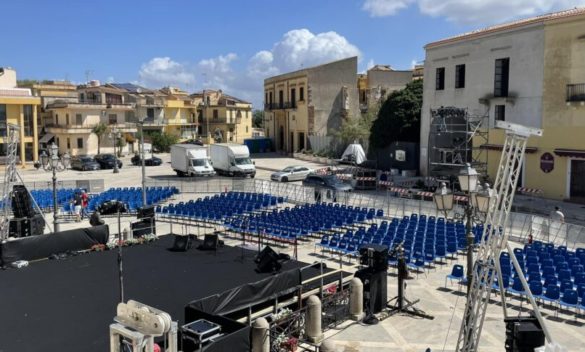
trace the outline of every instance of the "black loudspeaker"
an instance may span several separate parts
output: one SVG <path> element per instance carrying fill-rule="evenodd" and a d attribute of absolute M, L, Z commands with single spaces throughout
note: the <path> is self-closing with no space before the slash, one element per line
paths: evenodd
<path fill-rule="evenodd" d="M 132 233 L 134 238 L 141 237 L 145 235 L 156 234 L 155 218 L 144 218 L 140 220 L 131 223 L 131 227 Z"/>
<path fill-rule="evenodd" d="M 18 238 L 22 237 L 26 237 L 40 235 L 44 234 L 45 222 L 41 214 L 36 214 L 29 218 L 16 218 L 10 219 L 9 228 L 9 236 Z"/>
<path fill-rule="evenodd" d="M 198 249 L 203 250 L 215 250 L 218 248 L 219 244 L 219 238 L 217 234 L 206 234 L 204 237 L 203 243 L 198 247 Z"/>
<path fill-rule="evenodd" d="M 147 206 L 145 207 L 139 208 L 137 214 L 137 219 L 155 218 L 155 207 L 153 206 Z"/>
<path fill-rule="evenodd" d="M 506 325 L 506 329 L 505 352 L 532 352 L 535 348 L 543 346 L 545 343 L 545 335 L 538 321 L 535 317 L 515 317 L 504 319 Z"/>
<path fill-rule="evenodd" d="M 278 259 L 279 259 L 279 255 L 270 247 L 266 246 L 259 254 L 255 259 L 255 262 L 257 265 L 256 271 L 260 273 L 276 272 L 280 270 L 282 266 Z"/>
<path fill-rule="evenodd" d="M 192 244 L 190 235 L 177 235 L 175 234 L 173 246 L 168 250 L 175 252 L 184 252 L 191 248 Z"/>
<path fill-rule="evenodd" d="M 360 256 L 360 264 L 365 265 L 371 268 L 376 271 L 386 271 L 388 268 L 388 247 L 384 245 L 366 244 L 368 245 L 362 245 L 359 250 Z"/>
<path fill-rule="evenodd" d="M 364 295 L 364 305 L 369 312 L 375 314 L 380 312 L 387 306 L 387 275 L 386 271 L 376 271 L 369 267 L 357 270 L 354 276 L 360 279 L 363 283 Z"/>
<path fill-rule="evenodd" d="M 126 205 L 124 203 L 116 201 L 108 201 L 103 203 L 98 207 L 98 209 L 99 213 L 103 215 L 108 215 L 117 214 L 118 209 L 120 213 L 126 213 L 127 211 Z"/>
<path fill-rule="evenodd" d="M 32 217 L 35 213 L 32 204 L 29 193 L 24 185 L 14 185 L 12 195 L 12 210 L 15 218 L 28 218 Z"/>

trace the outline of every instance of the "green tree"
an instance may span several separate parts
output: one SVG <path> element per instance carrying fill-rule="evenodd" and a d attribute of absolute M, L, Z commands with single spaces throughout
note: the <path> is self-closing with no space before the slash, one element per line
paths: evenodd
<path fill-rule="evenodd" d="M 383 148 L 396 141 L 420 143 L 420 119 L 422 103 L 423 87 L 423 80 L 416 80 L 406 85 L 404 89 L 398 91 L 392 92 L 384 102 L 380 108 L 377 119 L 372 123 L 370 138 L 370 146 L 374 148 Z"/>
<path fill-rule="evenodd" d="M 150 136 L 152 143 L 153 148 L 158 150 L 160 152 L 170 152 L 171 145 L 176 144 L 179 140 L 178 136 L 165 132 L 162 133 L 158 132 L 153 132 Z"/>
<path fill-rule="evenodd" d="M 98 154 L 100 154 L 101 141 L 102 141 L 103 136 L 107 133 L 109 128 L 108 127 L 105 123 L 101 122 L 99 123 L 93 127 L 92 132 L 93 133 L 97 136 L 98 140 Z"/>
<path fill-rule="evenodd" d="M 264 116 L 264 111 L 262 110 L 254 110 L 253 115 L 252 123 L 252 127 L 257 128 L 263 128 Z"/>

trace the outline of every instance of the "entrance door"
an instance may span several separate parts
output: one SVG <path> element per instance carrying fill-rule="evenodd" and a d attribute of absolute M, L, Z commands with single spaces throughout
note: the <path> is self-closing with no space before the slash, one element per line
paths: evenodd
<path fill-rule="evenodd" d="M 301 151 L 305 149 L 305 133 L 303 132 L 299 132 L 298 135 L 298 150 Z"/>
<path fill-rule="evenodd" d="M 581 202 L 585 202 L 585 160 L 571 160 L 570 190 L 570 198 L 577 201 Z"/>
<path fill-rule="evenodd" d="M 285 138 L 284 134 L 284 130 L 283 126 L 280 126 L 279 135 L 279 150 L 284 150 L 284 138 Z"/>
<path fill-rule="evenodd" d="M 290 153 L 294 152 L 294 132 L 290 132 L 289 148 L 288 152 Z"/>

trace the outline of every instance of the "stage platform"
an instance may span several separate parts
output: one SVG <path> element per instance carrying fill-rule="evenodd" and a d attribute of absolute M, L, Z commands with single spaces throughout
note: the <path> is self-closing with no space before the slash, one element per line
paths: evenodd
<path fill-rule="evenodd" d="M 0 272 L 1 287 L 0 292 L 0 352 L 49 351 L 68 351 L 103 352 L 109 350 L 109 326 L 113 321 L 119 296 L 117 249 L 103 252 L 93 252 L 58 260 L 46 260 L 32 263 L 24 269 L 8 269 Z M 165 311 L 182 325 L 186 305 L 190 302 L 246 284 L 259 281 L 273 275 L 256 273 L 253 260 L 256 252 L 246 251 L 242 261 L 242 249 L 225 246 L 215 251 L 201 251 L 194 248 L 186 252 L 171 252 L 166 249 L 172 246 L 173 236 L 163 236 L 159 240 L 148 244 L 123 248 L 124 290 L 125 300 L 133 299 Z M 284 263 L 282 271 L 292 270 L 307 265 L 291 260 Z"/>

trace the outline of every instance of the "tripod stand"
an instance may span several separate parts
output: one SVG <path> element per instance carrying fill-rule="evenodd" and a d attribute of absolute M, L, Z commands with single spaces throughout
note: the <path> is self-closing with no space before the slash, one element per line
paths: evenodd
<path fill-rule="evenodd" d="M 408 276 L 408 271 L 401 244 L 395 248 L 395 253 L 398 253 L 398 295 L 387 302 L 387 306 L 390 310 L 387 316 L 391 316 L 398 313 L 405 313 L 409 315 L 417 316 L 423 318 L 432 320 L 435 318 L 422 310 L 415 307 L 415 306 L 420 300 L 409 301 L 404 295 L 405 285 L 406 287 L 405 281 Z M 392 304 L 393 300 L 395 304 Z"/>

